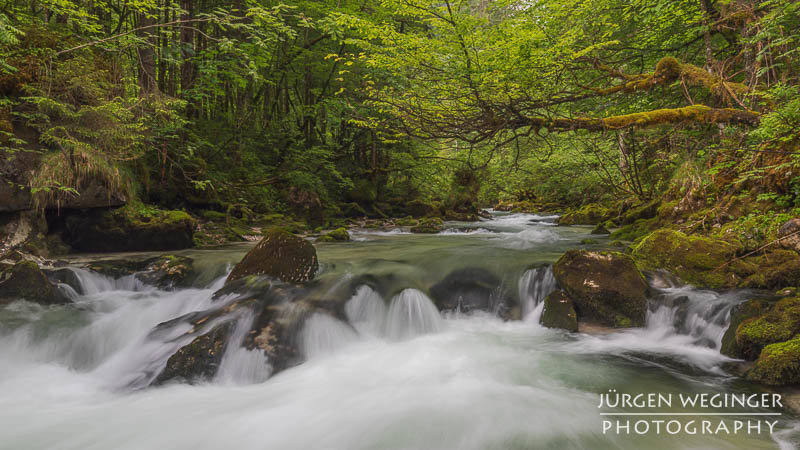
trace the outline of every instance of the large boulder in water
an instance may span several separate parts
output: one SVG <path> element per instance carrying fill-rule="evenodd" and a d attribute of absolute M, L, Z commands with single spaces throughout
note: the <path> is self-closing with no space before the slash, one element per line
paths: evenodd
<path fill-rule="evenodd" d="M 318 263 L 316 251 L 313 245 L 305 239 L 279 229 L 273 229 L 266 232 L 263 238 L 234 268 L 226 282 L 234 281 L 252 275 L 263 275 L 279 279 L 286 282 L 299 283 L 312 280 L 318 268 Z"/>
<path fill-rule="evenodd" d="M 54 284 L 49 281 L 44 273 L 35 262 L 29 261 L 22 261 L 17 263 L 4 274 L 4 278 L 0 284 L 0 304 L 21 299 L 42 304 L 62 304 L 70 301 Z"/>
<path fill-rule="evenodd" d="M 441 281 L 437 283 L 430 288 L 431 297 L 438 309 L 442 311 L 458 311 L 466 313 L 476 310 L 485 311 L 497 314 L 504 319 L 510 319 L 515 303 L 503 287 L 500 279 L 487 270 L 479 268 L 469 268 L 458 270 L 451 273 Z"/>
<path fill-rule="evenodd" d="M 553 292 L 545 298 L 543 308 L 541 319 L 541 324 L 546 327 L 551 328 L 558 328 L 577 333 L 578 329 L 577 315 L 571 300 L 564 291 L 558 290 Z"/>
<path fill-rule="evenodd" d="M 621 327 L 640 326 L 644 325 L 649 287 L 644 277 L 630 257 L 619 252 L 598 252 L 582 250 L 573 250 L 564 254 L 553 267 L 553 273 L 559 285 L 573 301 L 579 320 L 595 322 L 606 326 Z"/>
<path fill-rule="evenodd" d="M 792 339 L 795 335 L 800 334 L 800 297 L 792 297 L 780 300 L 761 314 L 741 321 L 735 329 L 735 343 L 733 347 L 736 356 L 746 359 L 754 359 L 760 355 L 763 349 L 769 345 L 786 341 Z M 756 309 L 756 305 L 749 308 Z"/>
<path fill-rule="evenodd" d="M 667 229 L 659 229 L 642 239 L 633 249 L 632 256 L 641 267 L 648 270 L 665 269 L 673 273 L 686 282 L 697 286 L 715 289 L 735 287 L 740 281 L 739 277 L 731 272 L 720 270 L 723 266 L 734 258 L 739 248 L 730 242 L 696 235 L 689 236 L 681 232 Z"/>
<path fill-rule="evenodd" d="M 182 347 L 169 358 L 165 368 L 158 376 L 155 383 L 160 384 L 167 381 L 178 380 L 192 382 L 209 380 L 217 373 L 231 332 L 231 323 L 225 323 L 214 327 L 210 331 L 195 338 L 188 344 Z"/>

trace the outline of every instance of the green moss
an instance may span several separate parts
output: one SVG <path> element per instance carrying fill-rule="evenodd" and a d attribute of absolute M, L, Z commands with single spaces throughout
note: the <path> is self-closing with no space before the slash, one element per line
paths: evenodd
<path fill-rule="evenodd" d="M 584 206 L 579 209 L 567 212 L 558 219 L 558 225 L 576 225 L 581 224 L 590 225 L 594 225 L 605 222 L 613 217 L 614 213 L 611 209 L 596 203 L 592 203 Z"/>
<path fill-rule="evenodd" d="M 743 321 L 736 329 L 736 344 L 741 350 L 742 357 L 753 359 L 765 346 L 790 339 L 796 334 L 800 332 L 800 297 L 793 297 L 780 300 L 771 310 L 761 316 Z"/>
<path fill-rule="evenodd" d="M 410 217 L 395 219 L 393 223 L 397 226 L 413 226 L 417 225 L 419 221 L 409 216 Z"/>
<path fill-rule="evenodd" d="M 587 238 L 582 240 L 581 239 L 581 244 L 586 245 L 594 245 L 598 244 L 598 241 L 594 239 Z"/>
<path fill-rule="evenodd" d="M 610 237 L 615 239 L 627 241 L 635 241 L 649 234 L 656 225 L 656 219 L 638 219 L 634 223 L 626 225 L 616 230 L 610 234 Z"/>
<path fill-rule="evenodd" d="M 752 369 L 747 375 L 748 379 L 771 385 L 787 385 L 800 383 L 800 336 L 795 336 L 794 338 L 785 342 L 776 343 L 768 345 L 764 348 Z"/>
<path fill-rule="evenodd" d="M 735 257 L 738 247 L 725 241 L 695 235 L 689 236 L 681 232 L 667 229 L 660 229 L 643 238 L 633 249 L 632 255 L 640 267 L 647 270 L 665 269 L 670 271 L 687 282 L 698 286 L 710 288 L 728 288 L 736 286 L 740 279 L 734 274 L 724 270 L 717 270 Z"/>
<path fill-rule="evenodd" d="M 429 234 L 437 233 L 442 230 L 443 226 L 443 221 L 439 218 L 428 218 L 420 221 L 416 226 L 412 227 L 410 231 L 414 233 Z"/>
<path fill-rule="evenodd" d="M 730 313 L 730 321 L 729 326 L 722 338 L 720 352 L 725 355 L 735 358 L 748 359 L 755 359 L 758 355 L 760 348 L 756 351 L 738 344 L 736 336 L 738 327 L 745 321 L 758 317 L 767 311 L 771 304 L 765 299 L 756 298 L 748 300 L 733 307 Z"/>
<path fill-rule="evenodd" d="M 334 241 L 349 241 L 350 237 L 348 232 L 346 228 L 342 227 L 343 228 L 338 228 L 327 233 L 326 236 L 330 237 Z"/>

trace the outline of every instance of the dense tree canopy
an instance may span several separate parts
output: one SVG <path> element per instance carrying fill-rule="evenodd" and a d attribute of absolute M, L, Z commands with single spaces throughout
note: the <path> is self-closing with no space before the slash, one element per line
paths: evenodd
<path fill-rule="evenodd" d="M 578 204 L 603 197 L 648 199 L 683 186 L 689 176 L 693 191 L 713 181 L 717 197 L 749 191 L 794 203 L 797 189 L 796 148 L 800 110 L 798 97 L 800 5 L 790 0 L 429 0 L 335 1 L 40 0 L 3 2 L 0 11 L 0 113 L 3 151 L 9 159 L 34 160 L 23 173 L 4 168 L 4 182 L 32 191 L 43 208 L 58 207 L 81 193 L 93 179 L 127 196 L 163 206 L 292 213 L 313 222 L 350 214 L 403 214 L 403 204 L 415 199 L 468 210 L 500 200 L 534 199 L 563 204 Z"/>

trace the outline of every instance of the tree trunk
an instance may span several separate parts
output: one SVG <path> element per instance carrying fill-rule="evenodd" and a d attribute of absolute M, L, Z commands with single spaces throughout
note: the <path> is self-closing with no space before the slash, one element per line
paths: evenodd
<path fill-rule="evenodd" d="M 151 33 L 152 29 L 137 31 L 138 36 L 146 41 L 137 47 L 137 52 L 139 61 L 138 74 L 140 91 L 140 95 L 148 95 L 157 92 L 156 75 L 156 62 L 155 47 L 157 43 L 156 37 Z M 142 27 L 155 25 L 156 21 L 152 10 L 145 10 L 138 13 L 138 27 Z"/>

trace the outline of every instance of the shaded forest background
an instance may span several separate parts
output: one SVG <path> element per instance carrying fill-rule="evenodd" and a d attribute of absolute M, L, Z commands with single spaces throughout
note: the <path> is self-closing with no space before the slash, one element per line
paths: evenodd
<path fill-rule="evenodd" d="M 70 230 L 69 216 L 111 206 L 127 220 L 185 220 L 178 210 L 209 226 L 198 244 L 245 238 L 253 226 L 283 225 L 295 231 L 344 225 L 347 219 L 435 216 L 472 220 L 485 208 L 567 212 L 626 227 L 621 237 L 632 240 L 665 223 L 678 224 L 686 232 L 731 233 L 757 247 L 774 238 L 778 226 L 799 212 L 798 138 L 800 134 L 800 4 L 787 0 L 537 0 L 229 1 L 150 0 L 0 1 L 0 176 L 0 212 L 36 214 L 43 229 Z"/>

